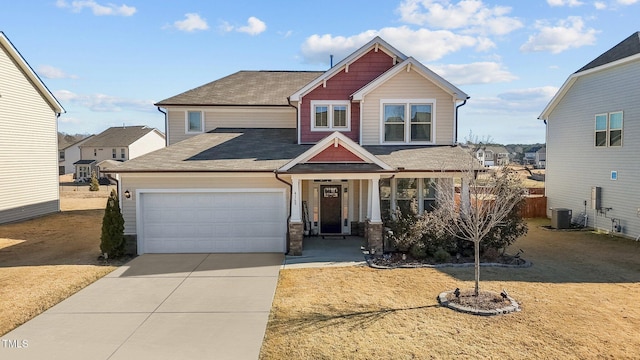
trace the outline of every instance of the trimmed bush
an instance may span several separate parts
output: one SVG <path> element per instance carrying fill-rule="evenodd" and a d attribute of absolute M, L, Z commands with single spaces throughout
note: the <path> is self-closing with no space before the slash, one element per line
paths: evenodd
<path fill-rule="evenodd" d="M 95 171 L 93 171 L 91 177 L 89 190 L 92 191 L 99 191 L 99 184 Z"/>
<path fill-rule="evenodd" d="M 124 221 L 119 205 L 119 200 L 116 191 L 112 190 L 108 199 L 103 219 L 100 249 L 102 254 L 106 254 L 106 258 L 117 258 L 123 256 L 125 252 Z"/>

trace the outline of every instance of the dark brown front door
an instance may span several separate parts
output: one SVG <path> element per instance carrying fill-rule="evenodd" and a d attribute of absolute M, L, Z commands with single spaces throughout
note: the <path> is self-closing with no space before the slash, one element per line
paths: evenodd
<path fill-rule="evenodd" d="M 320 210 L 321 214 L 320 223 L 320 232 L 323 234 L 342 234 L 341 225 L 341 206 L 342 190 L 341 185 L 322 185 L 320 188 Z"/>

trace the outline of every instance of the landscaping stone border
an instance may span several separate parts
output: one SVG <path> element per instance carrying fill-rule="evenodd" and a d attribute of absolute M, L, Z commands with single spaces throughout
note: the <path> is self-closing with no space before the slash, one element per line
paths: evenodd
<path fill-rule="evenodd" d="M 515 300 L 509 296 L 506 297 L 510 301 L 510 305 L 502 308 L 490 310 L 477 309 L 465 306 L 450 302 L 447 298 L 447 294 L 453 293 L 453 290 L 451 291 L 442 292 L 438 297 L 438 301 L 441 306 L 447 307 L 456 311 L 475 315 L 486 316 L 492 316 L 506 314 L 521 311 L 519 304 Z"/>
<path fill-rule="evenodd" d="M 367 263 L 371 268 L 378 269 L 385 269 L 408 268 L 442 268 L 455 267 L 459 268 L 474 267 L 475 263 L 454 263 L 432 264 L 405 264 L 394 266 L 390 266 L 378 265 L 374 263 L 371 256 L 368 256 L 365 258 Z M 513 264 L 491 263 L 480 263 L 480 267 L 491 267 L 514 268 L 527 268 L 533 266 L 532 262 L 525 260 L 524 264 Z"/>

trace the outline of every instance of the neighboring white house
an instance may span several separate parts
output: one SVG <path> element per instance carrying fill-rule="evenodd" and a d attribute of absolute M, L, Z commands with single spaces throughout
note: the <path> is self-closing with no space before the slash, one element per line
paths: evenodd
<path fill-rule="evenodd" d="M 509 152 L 504 146 L 496 145 L 484 145 L 486 146 L 481 146 L 476 150 L 475 155 L 482 165 L 487 167 L 490 166 L 500 166 L 509 164 Z"/>
<path fill-rule="evenodd" d="M 543 147 L 539 149 L 539 150 L 535 152 L 534 165 L 537 168 L 545 168 L 546 166 L 546 147 Z"/>
<path fill-rule="evenodd" d="M 59 167 L 59 174 L 62 175 L 67 174 L 71 174 L 75 173 L 75 167 L 74 163 L 80 160 L 80 146 L 93 137 L 93 135 L 82 139 L 71 143 L 59 143 L 59 159 L 58 163 Z"/>
<path fill-rule="evenodd" d="M 101 133 L 92 137 L 78 146 L 80 153 L 80 158 L 74 162 L 76 179 L 83 180 L 90 178 L 93 171 L 97 172 L 99 163 L 105 160 L 110 160 L 123 162 L 165 147 L 166 142 L 164 134 L 157 129 L 145 126 L 123 126 L 121 127 L 112 127 L 107 129 Z"/>
<path fill-rule="evenodd" d="M 574 218 L 584 218 L 578 215 L 586 209 L 589 226 L 608 231 L 618 231 L 628 237 L 637 238 L 640 234 L 640 34 L 636 32 L 571 75 L 539 116 L 547 125 L 546 192 L 549 208 L 571 208 Z"/>
<path fill-rule="evenodd" d="M 0 223 L 18 221 L 59 211 L 57 124 L 57 117 L 65 110 L 2 31 L 0 33 Z"/>

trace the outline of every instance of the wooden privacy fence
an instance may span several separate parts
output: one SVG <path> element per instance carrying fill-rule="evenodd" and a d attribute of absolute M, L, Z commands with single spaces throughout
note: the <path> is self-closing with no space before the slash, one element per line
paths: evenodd
<path fill-rule="evenodd" d="M 546 206 L 547 208 L 547 199 L 545 196 L 537 195 L 529 196 L 524 197 L 525 200 L 520 209 L 520 215 L 524 218 L 547 218 Z M 460 194 L 455 194 L 455 202 L 459 207 L 460 201 Z M 493 201 L 491 200 L 479 200 L 482 201 Z"/>

